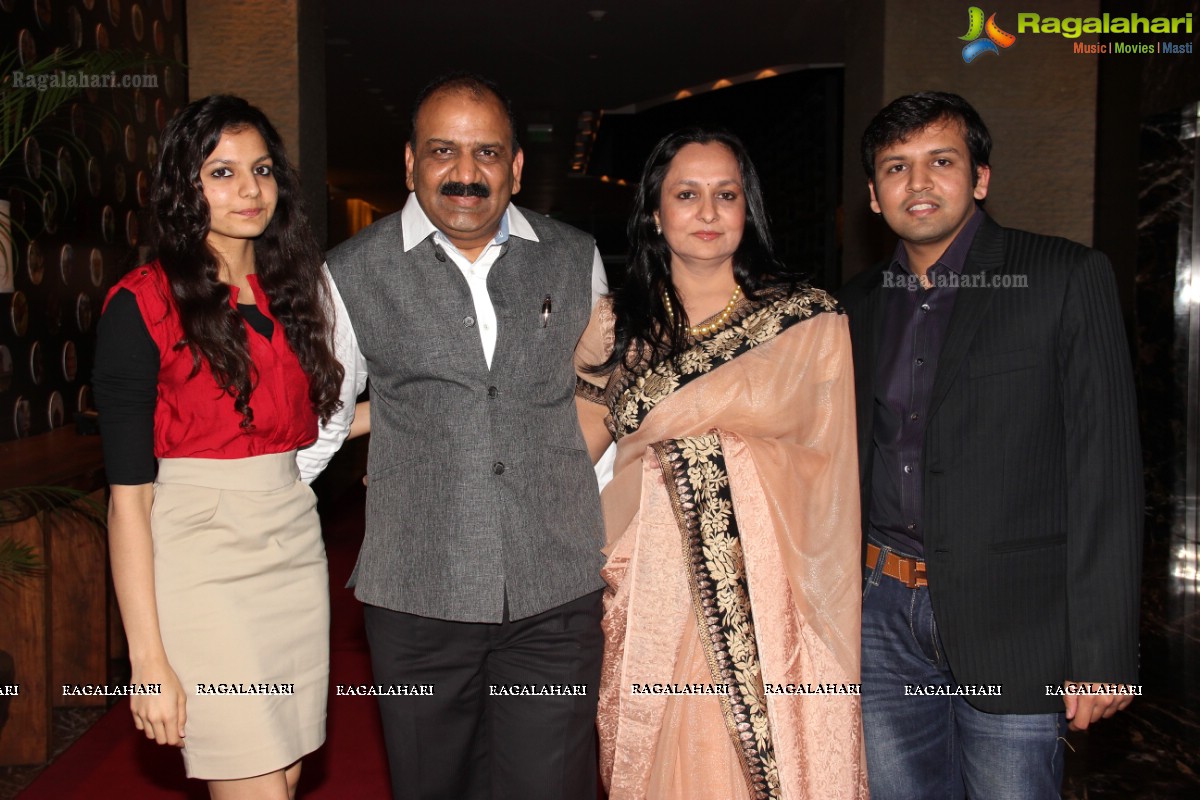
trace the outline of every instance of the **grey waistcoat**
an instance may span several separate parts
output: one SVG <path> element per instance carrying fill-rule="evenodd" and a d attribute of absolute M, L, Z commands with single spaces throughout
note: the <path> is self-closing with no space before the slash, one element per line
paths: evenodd
<path fill-rule="evenodd" d="M 490 371 L 486 364 L 470 291 L 458 267 L 428 238 L 408 253 L 403 251 L 401 213 L 392 214 L 328 253 L 327 264 L 347 309 L 369 372 L 372 430 L 369 450 L 365 537 L 351 582 L 360 601 L 398 611 L 454 621 L 501 622 L 506 591 L 511 619 L 529 617 L 602 588 L 602 523 L 596 482 L 575 412 L 572 352 L 589 319 L 594 243 L 579 231 L 526 210 L 539 242 L 510 237 L 486 282 L 500 328 Z M 542 312 L 545 298 L 551 297 L 548 323 L 543 327 Z"/>

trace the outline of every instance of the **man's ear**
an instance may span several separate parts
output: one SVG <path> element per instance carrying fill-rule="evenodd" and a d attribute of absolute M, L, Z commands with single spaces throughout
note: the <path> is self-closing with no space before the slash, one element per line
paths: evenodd
<path fill-rule="evenodd" d="M 978 201 L 983 201 L 987 196 L 990 177 L 990 166 L 984 165 L 977 167 L 973 197 Z"/>
<path fill-rule="evenodd" d="M 519 149 L 514 153 L 513 164 L 513 183 L 512 194 L 516 194 L 520 191 L 521 185 L 520 180 L 523 167 L 523 149 Z"/>
<path fill-rule="evenodd" d="M 415 191 L 414 168 L 415 157 L 412 148 L 411 142 L 407 142 L 405 146 L 406 186 L 409 191 Z"/>
<path fill-rule="evenodd" d="M 876 214 L 882 214 L 882 210 L 875 193 L 875 184 L 873 180 L 868 180 L 868 187 L 870 199 L 869 205 L 872 211 Z"/>

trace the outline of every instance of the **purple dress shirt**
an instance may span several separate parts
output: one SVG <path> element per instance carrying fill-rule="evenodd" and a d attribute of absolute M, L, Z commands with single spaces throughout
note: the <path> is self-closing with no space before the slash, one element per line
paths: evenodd
<path fill-rule="evenodd" d="M 908 555 L 923 557 L 923 470 L 926 417 L 939 359 L 946 337 L 966 257 L 984 215 L 979 207 L 935 264 L 926 272 L 933 288 L 923 289 L 910 269 L 903 242 L 898 243 L 893 259 L 883 274 L 883 322 L 876 364 L 869 521 L 869 538 Z"/>

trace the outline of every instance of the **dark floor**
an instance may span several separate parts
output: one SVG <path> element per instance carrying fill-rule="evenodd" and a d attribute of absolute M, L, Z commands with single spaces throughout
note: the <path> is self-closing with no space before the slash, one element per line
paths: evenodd
<path fill-rule="evenodd" d="M 53 721 L 53 759 L 61 754 L 106 713 L 107 707 L 92 707 L 88 708 L 62 708 L 54 710 Z M 9 767 L 0 767 L 0 800 L 8 800 L 17 796 L 21 790 L 28 786 L 47 765 L 40 765 Z"/>

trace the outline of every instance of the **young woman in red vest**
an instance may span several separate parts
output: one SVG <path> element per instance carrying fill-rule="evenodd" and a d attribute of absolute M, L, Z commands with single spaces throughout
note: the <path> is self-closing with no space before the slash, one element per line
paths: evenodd
<path fill-rule="evenodd" d="M 329 623 L 327 569 L 313 492 L 298 477 L 294 452 L 316 440 L 318 424 L 336 410 L 343 371 L 333 354 L 322 258 L 301 206 L 297 178 L 284 153 L 279 135 L 260 110 L 233 96 L 211 96 L 188 105 L 164 129 L 150 207 L 158 258 L 126 275 L 110 292 L 99 329 L 94 381 L 111 492 L 109 530 L 113 577 L 129 645 L 133 684 L 156 686 L 160 691 L 131 698 L 133 722 L 150 740 L 181 747 L 188 776 L 207 780 L 212 798 L 294 798 L 301 757 L 319 747 L 325 736 Z"/>

